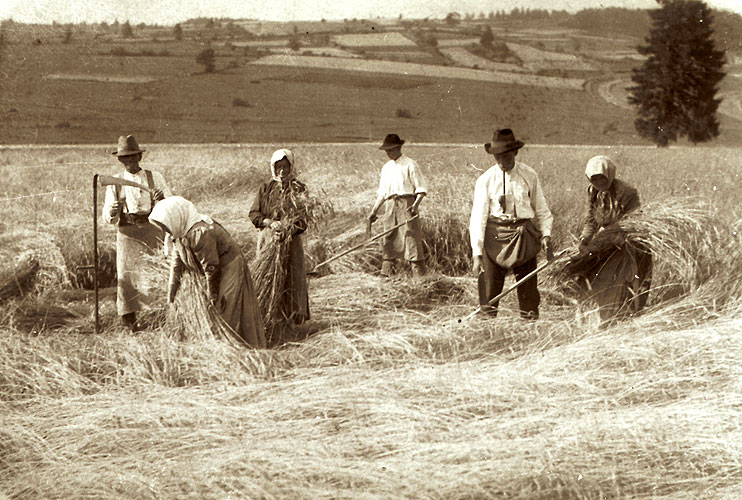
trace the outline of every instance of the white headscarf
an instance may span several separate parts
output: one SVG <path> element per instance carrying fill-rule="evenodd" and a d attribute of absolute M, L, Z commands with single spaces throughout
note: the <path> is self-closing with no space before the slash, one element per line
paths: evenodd
<path fill-rule="evenodd" d="M 585 173 L 588 179 L 595 175 L 604 175 L 608 181 L 608 186 L 612 185 L 615 178 L 616 166 L 609 157 L 602 155 L 591 158 L 587 163 Z"/>
<path fill-rule="evenodd" d="M 208 216 L 200 214 L 196 209 L 193 203 L 179 196 L 170 196 L 156 203 L 152 211 L 149 216 L 149 220 L 158 222 L 164 225 L 170 232 L 173 238 L 177 240 L 185 236 L 188 231 L 198 222 L 203 221 L 209 224 L 214 224 L 213 220 Z"/>
<path fill-rule="evenodd" d="M 278 182 L 284 182 L 291 179 L 294 175 L 294 156 L 293 152 L 287 149 L 279 149 L 273 153 L 270 161 L 271 175 L 273 179 Z M 275 164 L 284 158 L 286 158 L 289 162 L 291 166 L 290 170 L 286 177 L 282 179 L 278 177 L 275 171 Z"/>

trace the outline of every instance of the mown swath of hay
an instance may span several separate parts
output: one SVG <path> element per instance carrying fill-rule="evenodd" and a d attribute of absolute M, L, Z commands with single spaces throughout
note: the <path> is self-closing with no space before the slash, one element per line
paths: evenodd
<path fill-rule="evenodd" d="M 619 224 L 605 228 L 598 232 L 591 243 L 593 254 L 609 256 L 617 244 L 625 239 L 628 245 L 650 249 L 653 257 L 652 286 L 649 299 L 654 303 L 688 293 L 707 281 L 716 269 L 720 258 L 727 250 L 727 245 L 722 236 L 724 232 L 716 213 L 702 200 L 691 198 L 672 198 L 650 203 L 624 217 Z M 575 277 L 595 264 L 595 256 L 578 255 L 573 258 L 557 262 L 544 273 L 545 279 L 567 295 L 579 297 L 584 289 L 574 284 Z"/>
<path fill-rule="evenodd" d="M 39 297 L 29 297 L 23 300 L 10 302 L 0 320 L 0 325 L 5 325 L 14 330 L 31 333 L 39 333 L 45 330 L 55 330 L 66 326 L 80 316 L 68 308 L 49 303 Z"/>
<path fill-rule="evenodd" d="M 33 287 L 35 278 L 40 266 L 38 260 L 30 255 L 15 264 L 0 270 L 0 304 L 12 298 L 22 296 L 29 292 Z"/>

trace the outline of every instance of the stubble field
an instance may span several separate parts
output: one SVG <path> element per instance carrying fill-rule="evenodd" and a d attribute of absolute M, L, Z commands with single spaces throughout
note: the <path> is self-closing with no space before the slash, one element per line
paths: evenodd
<path fill-rule="evenodd" d="M 733 499 L 742 495 L 742 433 L 739 424 L 742 407 L 742 345 L 738 278 L 742 275 L 739 245 L 738 149 L 710 148 L 581 147 L 528 145 L 517 158 L 537 169 L 555 217 L 555 241 L 562 248 L 573 244 L 583 207 L 585 161 L 595 154 L 608 154 L 619 164 L 619 177 L 637 186 L 645 203 L 679 201 L 707 212 L 707 223 L 679 236 L 680 247 L 688 249 L 688 279 L 668 284 L 662 261 L 657 263 L 654 297 L 662 296 L 662 286 L 680 285 L 681 294 L 652 303 L 646 314 L 602 330 L 544 275 L 542 319 L 534 324 L 518 320 L 514 296 L 507 297 L 497 321 L 476 318 L 463 326 L 457 323 L 476 303 L 475 280 L 464 273 L 469 260 L 465 229 L 476 175 L 492 163 L 480 145 L 410 145 L 404 150 L 421 164 L 431 189 L 422 207 L 432 274 L 421 280 L 383 281 L 374 274 L 376 248 L 354 254 L 309 283 L 313 318 L 292 343 L 270 351 L 239 351 L 219 340 L 178 339 L 159 326 L 132 337 L 116 326 L 112 296 L 103 293 L 103 334 L 91 334 L 91 291 L 74 287 L 75 267 L 84 261 L 92 240 L 92 174 L 114 174 L 119 168 L 104 146 L 0 149 L 2 241 L 3 270 L 23 251 L 44 257 L 40 278 L 27 298 L 5 302 L 0 345 L 0 498 L 149 498 L 670 499 Z M 145 144 L 144 168 L 160 169 L 174 190 L 223 223 L 252 257 L 256 232 L 247 221 L 248 204 L 275 148 L 291 147 L 297 155 L 298 175 L 314 195 L 332 202 L 335 214 L 307 232 L 308 266 L 359 239 L 384 158 L 374 144 L 177 145 Z M 28 331 L 15 320 L 32 302 L 61 304 L 78 315 L 59 329 L 40 323 Z M 101 246 L 110 249 L 114 231 L 101 225 Z M 155 308 L 163 308 L 162 290 L 155 292 Z"/>

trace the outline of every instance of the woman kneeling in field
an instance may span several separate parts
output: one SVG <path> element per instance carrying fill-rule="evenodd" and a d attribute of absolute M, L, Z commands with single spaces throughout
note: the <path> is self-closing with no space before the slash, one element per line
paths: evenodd
<path fill-rule="evenodd" d="M 205 275 L 208 293 L 210 302 L 234 331 L 248 344 L 257 348 L 266 348 L 264 328 L 262 318 L 248 267 L 239 246 L 224 228 L 208 216 L 199 214 L 192 202 L 178 196 L 172 196 L 156 204 L 149 217 L 150 222 L 159 227 L 172 236 L 175 244 L 172 260 L 168 293 L 168 302 L 172 303 L 180 285 L 180 279 L 184 269 Z"/>
<path fill-rule="evenodd" d="M 606 156 L 595 156 L 588 161 L 585 173 L 590 183 L 588 187 L 588 207 L 580 239 L 580 256 L 570 264 L 578 280 L 578 286 L 585 288 L 589 298 L 599 306 L 601 321 L 606 322 L 639 312 L 647 303 L 652 270 L 652 255 L 648 248 L 635 239 L 627 236 L 626 232 L 620 227 L 619 222 L 626 214 L 640 207 L 639 195 L 635 188 L 615 178 L 616 165 Z"/>

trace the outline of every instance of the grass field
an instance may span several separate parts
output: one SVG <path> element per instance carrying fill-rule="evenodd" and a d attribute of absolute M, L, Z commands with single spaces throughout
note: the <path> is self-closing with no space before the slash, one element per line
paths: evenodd
<path fill-rule="evenodd" d="M 132 337 L 116 326 L 112 295 L 103 293 L 103 334 L 90 334 L 91 292 L 70 287 L 58 272 L 79 262 L 91 243 L 92 173 L 114 174 L 118 168 L 104 147 L 0 148 L 2 260 L 4 270 L 21 249 L 43 255 L 45 279 L 25 301 L 5 303 L 0 336 L 0 498 L 91 498 L 488 499 L 734 499 L 742 496 L 742 432 L 738 423 L 742 404 L 742 344 L 738 279 L 742 274 L 740 244 L 739 149 L 528 145 L 517 158 L 538 170 L 555 217 L 556 245 L 570 246 L 578 229 L 585 187 L 583 164 L 594 154 L 610 154 L 619 165 L 619 177 L 637 186 L 645 202 L 683 198 L 709 210 L 710 222 L 682 236 L 694 278 L 682 283 L 683 295 L 651 304 L 646 314 L 601 330 L 544 276 L 542 319 L 534 324 L 519 320 L 513 295 L 508 297 L 496 322 L 477 318 L 461 326 L 455 321 L 469 313 L 476 301 L 475 282 L 455 265 L 468 263 L 465 229 L 474 182 L 491 161 L 479 145 L 411 145 L 405 150 L 421 164 L 431 187 L 422 209 L 434 273 L 421 280 L 382 281 L 371 272 L 373 264 L 359 255 L 341 260 L 331 273 L 309 281 L 313 320 L 297 334 L 296 342 L 271 351 L 240 351 L 219 340 L 176 339 L 159 327 Z M 245 215 L 259 178 L 265 177 L 272 146 L 152 144 L 144 142 L 144 166 L 161 170 L 176 191 L 222 222 L 251 256 L 255 235 Z M 348 145 L 297 144 L 289 142 L 274 145 L 294 148 L 299 175 L 314 195 L 333 201 L 335 216 L 307 232 L 308 261 L 318 258 L 317 247 L 337 251 L 360 234 L 384 158 L 375 143 Z M 80 316 L 62 329 L 38 328 L 31 332 L 12 326 L 13 314 L 35 301 L 63 305 Z M 112 228 L 101 226 L 102 247 L 112 243 Z M 656 287 L 663 287 L 662 261 L 657 263 Z"/>

